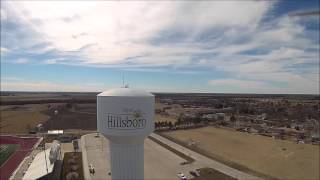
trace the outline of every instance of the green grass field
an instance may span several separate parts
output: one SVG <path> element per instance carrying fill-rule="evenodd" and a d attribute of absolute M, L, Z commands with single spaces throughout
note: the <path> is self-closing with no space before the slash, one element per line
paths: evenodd
<path fill-rule="evenodd" d="M 14 153 L 17 148 L 18 150 L 19 145 L 15 144 L 1 144 L 0 147 L 0 165 L 1 167 L 3 163 L 6 162 L 7 159 Z"/>

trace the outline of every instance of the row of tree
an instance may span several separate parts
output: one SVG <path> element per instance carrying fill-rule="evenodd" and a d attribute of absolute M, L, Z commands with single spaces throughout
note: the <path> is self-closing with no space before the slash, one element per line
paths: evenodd
<path fill-rule="evenodd" d="M 208 124 L 207 120 L 206 122 L 201 121 L 201 119 L 196 120 L 194 119 L 192 120 L 184 121 L 180 121 L 182 120 L 173 123 L 170 121 L 155 122 L 155 129 L 161 129 L 172 130 L 179 129 L 194 128 L 206 125 Z"/>

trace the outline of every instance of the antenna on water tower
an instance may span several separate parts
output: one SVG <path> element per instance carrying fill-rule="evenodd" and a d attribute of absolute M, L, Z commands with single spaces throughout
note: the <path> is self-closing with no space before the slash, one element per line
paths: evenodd
<path fill-rule="evenodd" d="M 124 73 L 122 73 L 122 87 L 124 88 L 125 87 L 124 82 Z"/>
<path fill-rule="evenodd" d="M 129 84 L 125 84 L 124 75 L 124 73 L 122 73 L 122 88 L 129 88 Z"/>

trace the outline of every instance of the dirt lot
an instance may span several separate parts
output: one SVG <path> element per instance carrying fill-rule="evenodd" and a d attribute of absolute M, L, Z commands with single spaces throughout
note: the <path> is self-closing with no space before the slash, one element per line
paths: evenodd
<path fill-rule="evenodd" d="M 281 179 L 319 179 L 319 146 L 307 144 L 295 144 L 294 142 L 281 140 L 274 140 L 272 138 L 234 131 L 209 127 L 190 130 L 183 130 L 168 132 L 164 134 L 184 142 L 189 142 L 191 139 L 197 143 L 197 147 L 211 157 L 216 157 L 218 156 L 225 159 L 245 166 L 255 171 Z"/>
<path fill-rule="evenodd" d="M 40 112 L 44 111 L 48 108 L 46 104 L 39 105 L 35 104 L 30 104 L 28 105 L 23 105 L 15 106 L 17 105 L 7 106 L 0 106 L 1 110 L 0 117 L 0 129 L 1 133 L 28 133 L 28 132 L 31 127 L 35 127 L 38 123 L 43 123 L 48 120 L 49 116 L 48 116 Z"/>

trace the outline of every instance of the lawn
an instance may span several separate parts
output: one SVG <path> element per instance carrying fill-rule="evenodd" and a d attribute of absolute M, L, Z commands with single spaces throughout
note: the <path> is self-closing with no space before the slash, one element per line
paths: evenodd
<path fill-rule="evenodd" d="M 203 152 L 208 156 L 215 158 L 218 158 L 233 162 L 241 165 L 257 172 L 281 179 L 319 179 L 319 145 L 301 144 L 297 144 L 291 141 L 279 140 L 275 140 L 269 137 L 267 137 L 218 128 L 207 127 L 197 129 L 166 132 L 163 134 L 184 143 L 188 143 L 191 139 L 196 142 L 196 148 Z"/>
<path fill-rule="evenodd" d="M 0 147 L 0 168 L 4 162 L 5 163 L 8 158 L 19 148 L 19 145 L 15 144 L 1 144 Z"/>

